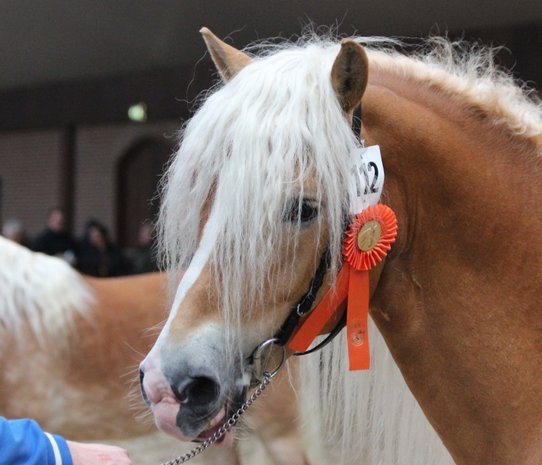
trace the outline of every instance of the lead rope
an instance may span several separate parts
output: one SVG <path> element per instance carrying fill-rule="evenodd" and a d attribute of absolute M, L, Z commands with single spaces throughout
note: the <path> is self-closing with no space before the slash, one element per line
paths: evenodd
<path fill-rule="evenodd" d="M 266 371 L 262 376 L 262 381 L 252 394 L 241 406 L 236 412 L 232 414 L 228 420 L 211 436 L 201 444 L 182 456 L 167 462 L 160 464 L 163 465 L 178 465 L 186 462 L 200 454 L 220 439 L 236 424 L 239 419 L 262 393 L 266 389 L 272 378 L 274 375 Z"/>

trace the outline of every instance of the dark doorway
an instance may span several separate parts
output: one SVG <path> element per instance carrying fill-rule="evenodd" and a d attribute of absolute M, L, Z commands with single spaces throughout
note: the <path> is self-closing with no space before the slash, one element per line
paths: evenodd
<path fill-rule="evenodd" d="M 138 232 L 142 224 L 155 220 L 159 207 L 157 196 L 157 190 L 159 179 L 172 152 L 172 147 L 161 140 L 151 139 L 145 139 L 131 147 L 118 163 L 117 170 L 118 199 L 117 206 L 117 240 L 120 246 L 131 248 L 138 246 Z"/>

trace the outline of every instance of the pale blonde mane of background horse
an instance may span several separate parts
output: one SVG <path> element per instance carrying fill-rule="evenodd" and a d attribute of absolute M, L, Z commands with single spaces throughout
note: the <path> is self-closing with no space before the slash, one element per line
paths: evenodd
<path fill-rule="evenodd" d="M 258 57 L 257 46 L 246 49 L 256 55 L 251 65 L 243 70 L 243 79 L 233 80 L 225 87 L 217 87 L 200 110 L 183 130 L 181 146 L 166 178 L 160 222 L 160 236 L 163 261 L 173 272 L 187 265 L 197 247 L 200 219 L 210 195 L 216 194 L 206 230 L 214 230 L 217 247 L 210 255 L 215 270 L 221 277 L 218 291 L 225 319 L 237 343 L 242 346 L 239 330 L 240 312 L 251 307 L 246 305 L 264 282 L 271 288 L 274 280 L 264 268 L 282 234 L 277 221 L 285 198 L 303 195 L 301 184 L 308 172 L 315 172 L 319 185 L 317 197 L 325 205 L 334 265 L 338 263 L 342 213 L 349 201 L 344 197 L 347 173 L 346 156 L 356 145 L 329 83 L 330 69 L 339 49 L 336 40 L 312 38 L 295 45 L 263 46 L 262 58 Z M 340 337 L 318 355 L 302 359 L 302 387 L 299 392 L 311 461 L 328 464 L 331 459 L 346 464 L 444 465 L 453 462 L 409 391 L 376 328 L 371 326 L 373 369 L 364 373 L 348 373 L 344 339 Z M 429 53 L 409 58 L 387 49 L 382 40 L 358 39 L 367 45 L 371 68 L 398 74 L 416 84 L 422 83 L 485 114 L 497 124 L 503 124 L 516 134 L 535 142 L 541 142 L 540 101 L 517 86 L 513 79 L 494 67 L 491 52 L 481 48 L 462 49 L 463 45 L 436 39 L 428 42 Z M 267 189 L 266 175 L 283 182 L 276 190 Z M 257 246 L 262 237 L 267 241 L 264 255 Z M 284 88 L 297 90 L 280 93 L 281 82 L 287 82 Z M 300 224 L 293 226 L 289 234 L 299 234 Z M 280 120 L 274 119 L 278 111 L 289 116 Z M 273 140 L 261 138 L 272 132 Z M 276 100 L 266 100 L 271 94 Z"/>
<path fill-rule="evenodd" d="M 62 341 L 66 343 L 73 328 L 76 315 L 87 318 L 90 307 L 95 301 L 91 290 L 78 273 L 64 261 L 42 254 L 37 254 L 11 241 L 0 236 L 0 341 L 7 341 L 7 335 L 14 336 L 13 341 L 17 344 L 23 344 L 25 340 L 24 334 L 28 337 L 27 328 L 31 327 L 32 335 L 42 343 L 49 339 L 54 339 L 60 344 L 53 347 L 69 349 Z"/>

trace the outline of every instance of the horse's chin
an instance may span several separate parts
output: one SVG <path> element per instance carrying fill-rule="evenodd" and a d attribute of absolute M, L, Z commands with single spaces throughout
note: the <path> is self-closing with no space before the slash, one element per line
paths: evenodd
<path fill-rule="evenodd" d="M 176 401 L 162 400 L 159 402 L 151 405 L 150 407 L 152 411 L 156 425 L 161 431 L 174 437 L 179 440 L 184 442 L 193 440 L 193 437 L 184 435 L 177 424 L 177 416 L 179 409 L 179 405 Z"/>

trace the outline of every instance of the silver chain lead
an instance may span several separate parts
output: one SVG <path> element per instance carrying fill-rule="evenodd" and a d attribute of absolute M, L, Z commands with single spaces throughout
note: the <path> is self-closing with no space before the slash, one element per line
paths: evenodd
<path fill-rule="evenodd" d="M 187 453 L 173 460 L 160 464 L 163 465 L 178 465 L 186 462 L 200 454 L 220 439 L 236 424 L 239 419 L 253 403 L 262 393 L 271 381 L 273 374 L 264 371 L 261 383 L 252 394 L 230 418 L 211 436 L 204 442 Z"/>

